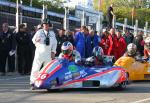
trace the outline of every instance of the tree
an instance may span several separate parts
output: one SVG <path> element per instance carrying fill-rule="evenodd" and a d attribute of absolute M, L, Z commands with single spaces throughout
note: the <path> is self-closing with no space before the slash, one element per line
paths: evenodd
<path fill-rule="evenodd" d="M 60 0 L 32 0 L 32 4 L 34 8 L 35 7 L 42 9 L 43 8 L 43 4 L 46 4 L 48 6 L 48 10 L 60 13 L 63 13 L 64 12 L 64 8 L 62 8 L 62 6 L 63 2 Z M 21 0 L 23 1 L 23 5 L 31 6 L 30 5 L 30 0 Z M 16 2 L 16 0 L 10 0 L 10 2 Z"/>
<path fill-rule="evenodd" d="M 107 8 L 112 2 L 114 5 L 114 11 L 117 18 L 117 21 L 122 23 L 124 22 L 124 18 L 127 18 L 128 20 L 128 24 L 131 25 L 132 23 L 132 8 L 135 7 L 135 14 L 136 14 L 134 18 L 134 20 L 137 19 L 139 20 L 139 26 L 143 28 L 143 25 L 144 27 L 146 21 L 148 21 L 150 24 L 150 9 L 145 8 L 144 9 L 146 0 L 102 0 L 102 5 L 101 9 L 102 8 L 101 10 L 105 13 L 103 14 L 106 14 Z M 99 0 L 94 0 L 95 7 L 98 11 L 98 5 L 97 5 Z"/>

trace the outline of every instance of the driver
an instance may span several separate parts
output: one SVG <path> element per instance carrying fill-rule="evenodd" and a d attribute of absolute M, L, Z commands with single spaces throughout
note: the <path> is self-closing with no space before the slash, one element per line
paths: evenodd
<path fill-rule="evenodd" d="M 61 51 L 63 51 L 59 54 L 59 58 L 65 58 L 69 60 L 70 61 L 75 61 L 75 63 L 79 64 L 77 63 L 81 62 L 81 57 L 79 52 L 75 50 L 73 50 L 73 46 L 71 42 L 67 41 L 63 43 L 61 47 Z"/>
<path fill-rule="evenodd" d="M 86 59 L 85 64 L 89 66 L 99 66 L 104 64 L 104 53 L 102 48 L 98 46 L 96 46 L 95 48 L 94 46 L 93 52 L 93 56 L 90 57 Z"/>
<path fill-rule="evenodd" d="M 144 52 L 144 56 L 145 58 L 149 58 L 150 56 L 150 37 L 148 37 L 145 39 Z"/>
<path fill-rule="evenodd" d="M 135 58 L 137 54 L 136 52 L 137 50 L 137 46 L 133 43 L 129 43 L 131 44 L 128 44 L 126 53 L 123 55 L 127 57 L 131 57 Z"/>

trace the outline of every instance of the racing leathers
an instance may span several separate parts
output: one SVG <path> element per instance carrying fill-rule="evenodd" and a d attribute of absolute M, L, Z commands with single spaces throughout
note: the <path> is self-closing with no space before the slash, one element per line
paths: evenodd
<path fill-rule="evenodd" d="M 47 33 L 47 31 L 43 29 L 41 29 L 37 31 L 32 40 L 36 47 L 34 60 L 33 62 L 31 74 L 30 79 L 30 83 L 32 84 L 36 78 L 35 78 L 37 73 L 38 73 L 41 68 L 42 64 L 44 66 L 49 62 L 52 60 L 52 53 L 56 53 L 57 41 L 55 35 L 55 33 L 51 30 L 50 29 Z M 49 41 L 48 45 L 46 42 L 46 38 L 50 38 L 48 39 Z"/>
<path fill-rule="evenodd" d="M 62 54 L 61 52 L 58 58 L 65 58 L 69 60 L 69 61 L 73 61 L 77 64 L 79 64 L 81 61 L 81 57 L 80 53 L 76 50 L 73 50 L 72 54 L 68 57 L 67 55 L 67 58 L 64 54 L 63 56 L 63 52 Z"/>
<path fill-rule="evenodd" d="M 100 60 L 97 58 L 98 57 L 92 56 L 86 59 L 84 64 L 87 66 L 112 66 L 114 64 L 115 60 L 114 56 L 110 56 L 104 55 L 102 60 Z"/>

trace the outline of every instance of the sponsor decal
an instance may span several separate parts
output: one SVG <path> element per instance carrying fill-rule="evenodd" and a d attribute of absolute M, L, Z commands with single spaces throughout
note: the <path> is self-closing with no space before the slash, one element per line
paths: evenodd
<path fill-rule="evenodd" d="M 74 79 L 79 79 L 81 77 L 80 72 L 75 72 L 77 73 L 73 73 L 72 76 Z"/>
<path fill-rule="evenodd" d="M 77 72 L 78 70 L 78 68 L 74 65 L 70 65 L 68 68 L 69 71 L 73 72 Z"/>
<path fill-rule="evenodd" d="M 84 71 L 86 70 L 81 70 L 80 73 L 81 77 L 84 77 L 88 74 Z"/>

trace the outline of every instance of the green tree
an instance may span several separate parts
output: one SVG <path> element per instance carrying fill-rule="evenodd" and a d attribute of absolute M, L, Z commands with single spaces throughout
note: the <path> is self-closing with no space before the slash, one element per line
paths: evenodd
<path fill-rule="evenodd" d="M 135 14 L 136 14 L 134 18 L 134 22 L 136 18 L 137 19 L 139 20 L 139 27 L 142 27 L 143 29 L 143 25 L 144 27 L 146 21 L 148 21 L 150 24 L 150 9 L 144 8 L 146 1 L 144 0 L 130 0 L 130 3 L 129 0 L 102 0 L 102 5 L 101 9 L 104 13 L 105 16 L 106 14 L 106 12 L 108 7 L 112 2 L 114 5 L 114 12 L 117 18 L 117 21 L 122 23 L 124 22 L 124 18 L 127 18 L 128 20 L 128 24 L 131 25 L 132 23 L 132 18 L 131 14 L 132 12 L 132 8 L 135 7 Z M 98 9 L 98 1 L 100 0 L 94 0 L 95 8 Z"/>
<path fill-rule="evenodd" d="M 33 7 L 41 8 L 42 9 L 43 8 L 43 4 L 46 4 L 48 8 L 49 11 L 55 11 L 53 12 L 63 13 L 64 12 L 64 8 L 62 8 L 62 3 L 64 3 L 60 0 L 32 0 Z M 21 0 L 23 1 L 23 5 L 25 5 L 29 6 L 30 4 L 30 0 Z M 12 2 L 16 2 L 16 0 L 9 0 Z"/>

